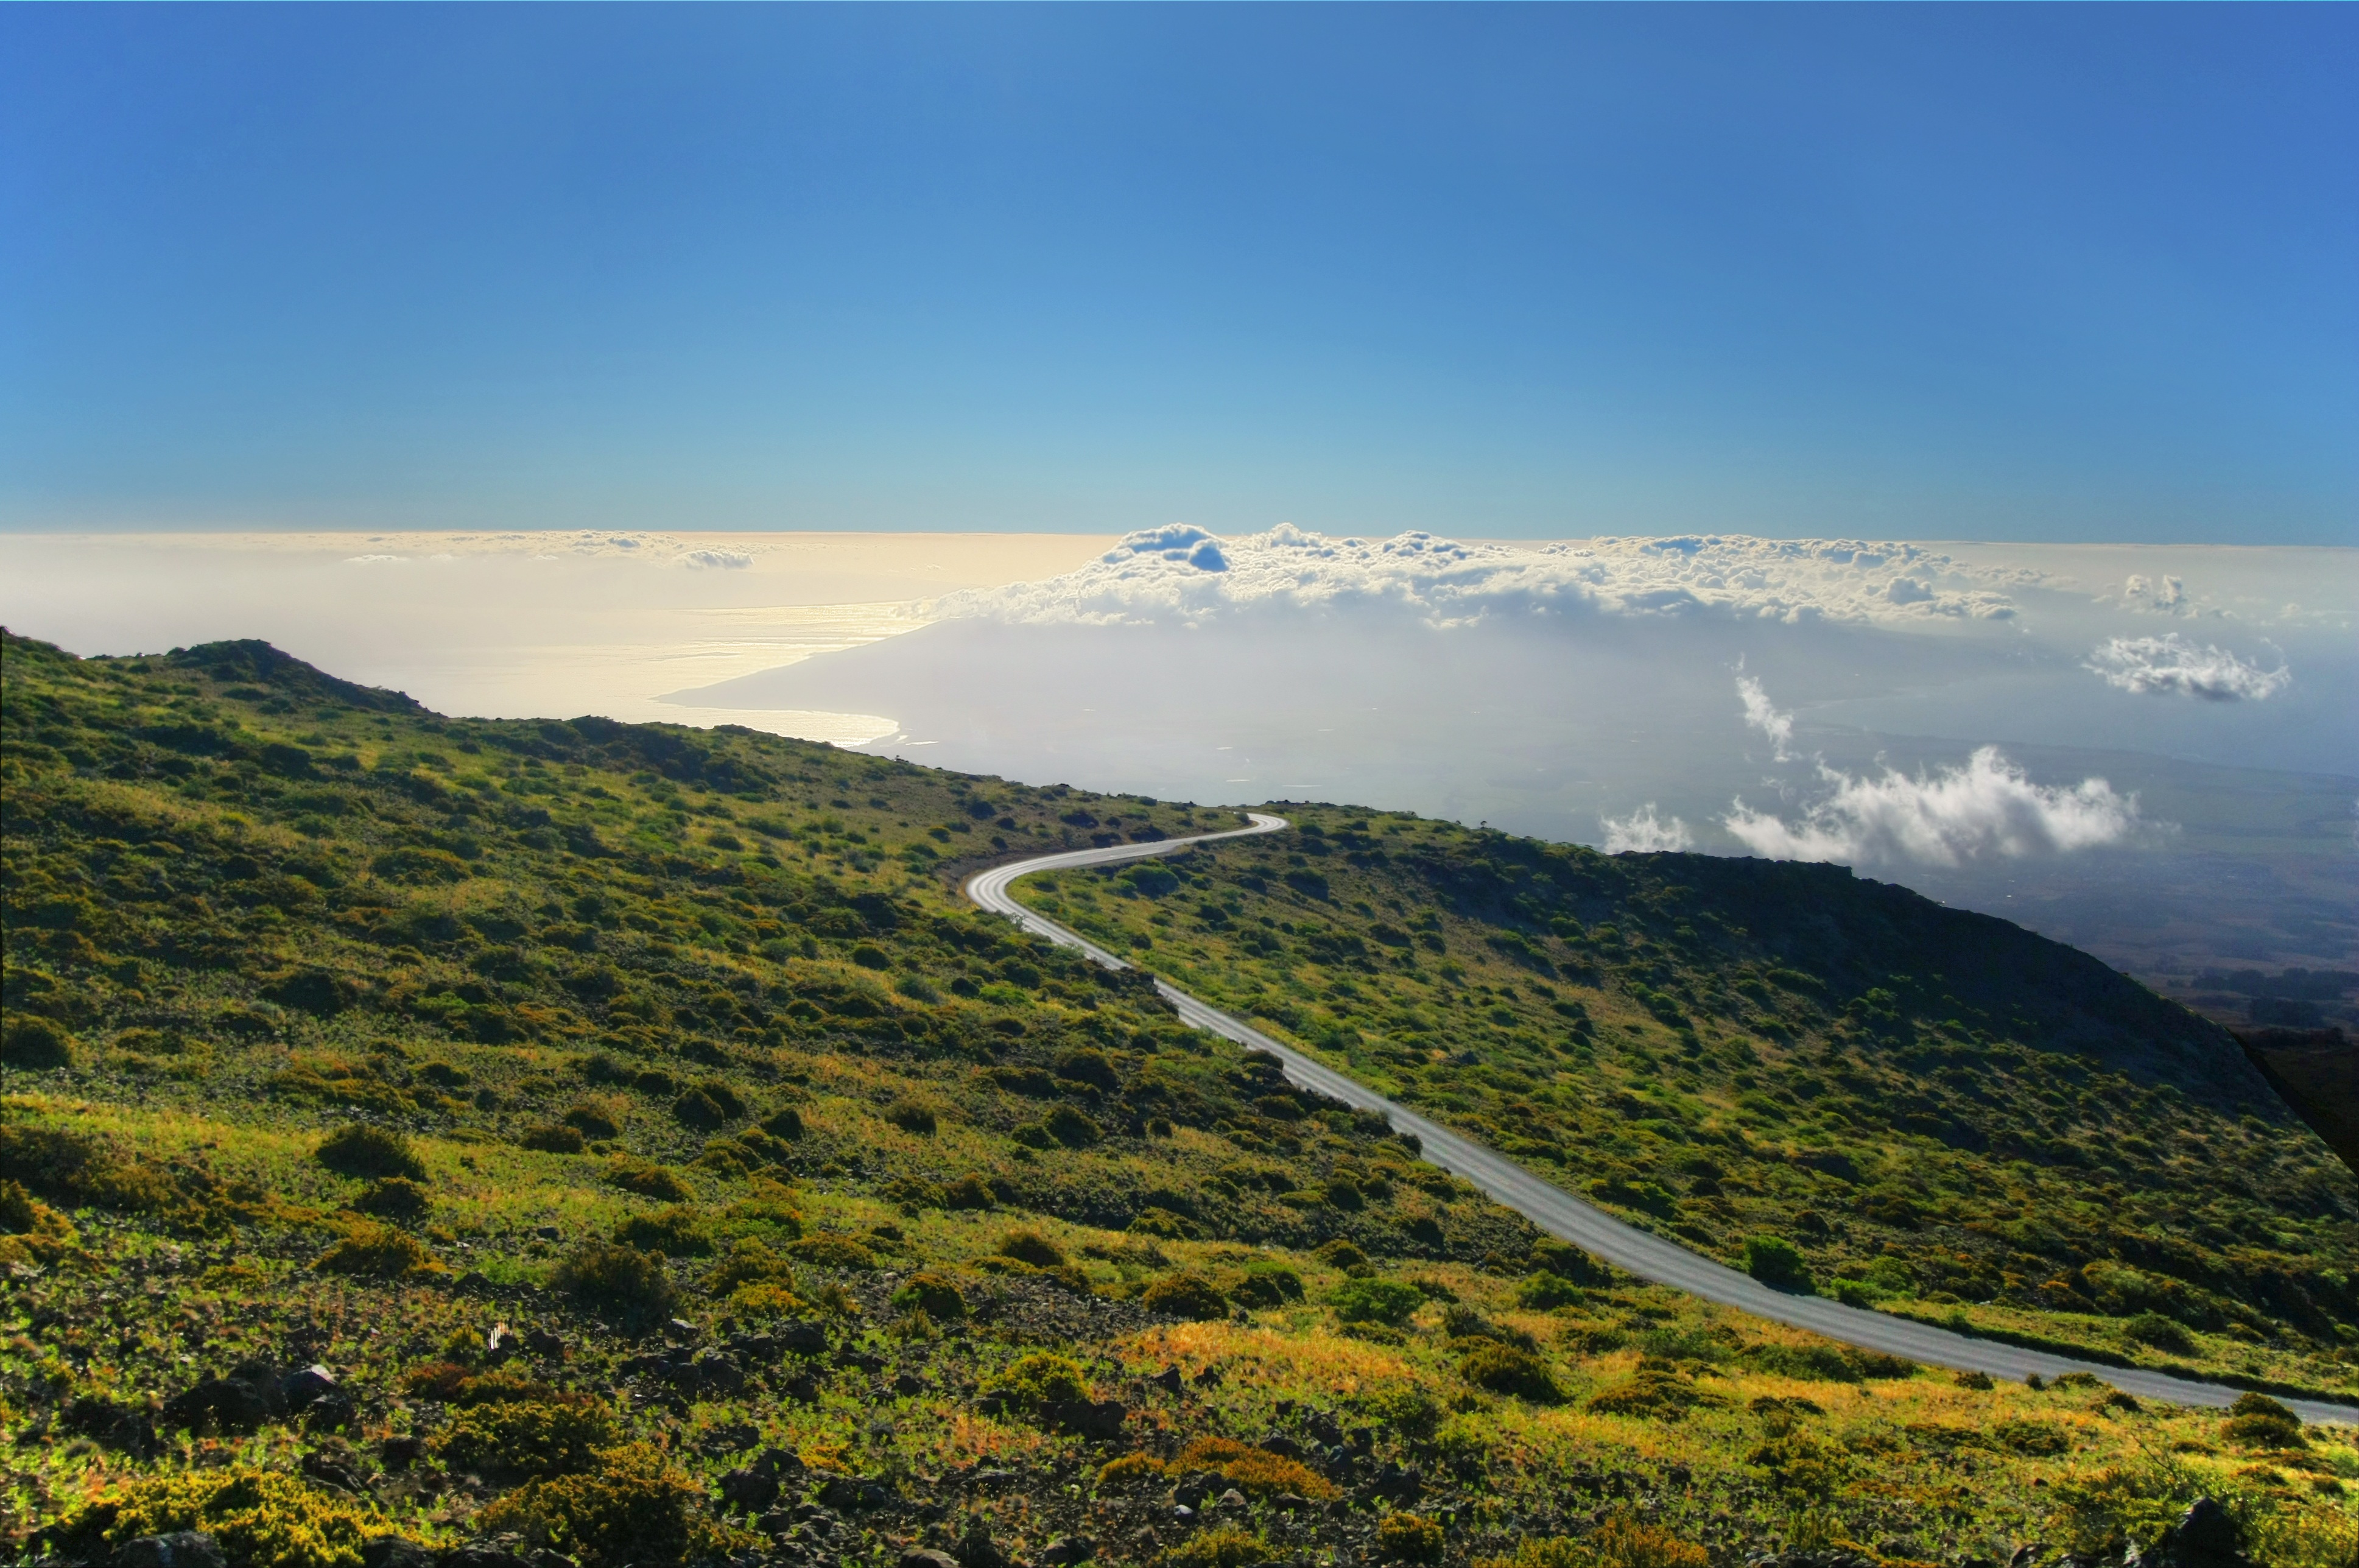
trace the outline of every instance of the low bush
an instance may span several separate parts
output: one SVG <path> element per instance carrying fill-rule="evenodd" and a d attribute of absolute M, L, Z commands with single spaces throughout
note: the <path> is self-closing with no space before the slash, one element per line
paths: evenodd
<path fill-rule="evenodd" d="M 921 1312 L 936 1323 L 954 1322 L 964 1318 L 968 1312 L 967 1302 L 955 1282 L 947 1277 L 932 1272 L 920 1272 L 911 1276 L 897 1288 L 891 1298 L 891 1304 L 905 1312 Z"/>
<path fill-rule="evenodd" d="M 825 1234 L 805 1237 L 793 1243 L 788 1249 L 790 1256 L 799 1261 L 822 1268 L 859 1271 L 874 1270 L 878 1265 L 875 1255 L 866 1244 L 850 1236 Z"/>
<path fill-rule="evenodd" d="M 1263 1538 L 1236 1526 L 1223 1525 L 1199 1532 L 1179 1545 L 1165 1550 L 1158 1561 L 1168 1568 L 1253 1568 L 1270 1560 L 1275 1553 Z"/>
<path fill-rule="evenodd" d="M 2149 1311 L 2137 1313 L 2122 1324 L 2122 1333 L 2134 1342 L 2171 1354 L 2185 1355 L 2193 1353 L 2196 1345 L 2182 1324 L 2158 1312 Z"/>
<path fill-rule="evenodd" d="M 2249 1392 L 2240 1396 L 2230 1408 L 2230 1416 L 2222 1428 L 2223 1437 L 2231 1443 L 2245 1449 L 2283 1451 L 2308 1447 L 2299 1417 L 2287 1406 L 2267 1396 Z"/>
<path fill-rule="evenodd" d="M 998 1255 L 1016 1259 L 1041 1269 L 1051 1269 L 1065 1266 L 1067 1259 L 1062 1251 L 1038 1231 L 1027 1228 L 1010 1231 L 999 1239 L 995 1250 Z"/>
<path fill-rule="evenodd" d="M 1167 1468 L 1176 1473 L 1208 1471 L 1217 1475 L 1251 1497 L 1265 1498 L 1289 1493 L 1314 1501 L 1330 1501 L 1342 1494 L 1332 1483 L 1298 1461 L 1223 1437 L 1201 1437 L 1190 1443 Z"/>
<path fill-rule="evenodd" d="M 616 1427 L 610 1412 L 586 1400 L 557 1401 L 490 1399 L 457 1407 L 435 1441 L 435 1451 L 448 1467 L 507 1478 L 527 1478 L 578 1474 L 593 1467 L 596 1452 L 614 1443 Z"/>
<path fill-rule="evenodd" d="M 1587 1537 L 1535 1537 L 1521 1541 L 1513 1554 L 1482 1561 L 1477 1568 L 1706 1568 L 1710 1557 L 1705 1548 L 1626 1515 L 1610 1517 Z"/>
<path fill-rule="evenodd" d="M 557 1269 L 552 1282 L 559 1289 L 594 1310 L 629 1320 L 640 1321 L 668 1317 L 676 1301 L 676 1290 L 667 1272 L 661 1257 L 617 1244 L 592 1244 L 574 1252 Z"/>
<path fill-rule="evenodd" d="M 72 1067 L 76 1052 L 72 1037 L 51 1020 L 35 1016 L 12 1017 L 0 1033 L 0 1064 L 29 1072 Z"/>
<path fill-rule="evenodd" d="M 1777 1236 L 1756 1236 L 1745 1242 L 1745 1268 L 1751 1277 L 1772 1289 L 1793 1294 L 1810 1294 L 1813 1288 L 1811 1274 L 1802 1254 L 1790 1243 Z"/>
<path fill-rule="evenodd" d="M 110 1549 L 141 1537 L 195 1530 L 212 1535 L 226 1561 L 236 1568 L 361 1568 L 363 1541 L 391 1533 L 381 1514 L 345 1495 L 313 1486 L 289 1475 L 237 1466 L 144 1479 L 87 1506 L 60 1531 L 68 1555 L 95 1561 L 108 1557 Z"/>
<path fill-rule="evenodd" d="M 528 1127 L 517 1138 L 518 1146 L 529 1150 L 563 1155 L 576 1155 L 584 1151 L 587 1141 L 582 1132 L 575 1127 L 560 1122 Z"/>
<path fill-rule="evenodd" d="M 1474 1350 L 1460 1363 L 1460 1374 L 1470 1383 L 1484 1389 L 1542 1404 L 1560 1403 L 1565 1396 L 1546 1364 L 1532 1354 L 1516 1346 L 1494 1343 Z"/>
<path fill-rule="evenodd" d="M 1529 1309 L 1544 1311 L 1582 1302 L 1587 1299 L 1587 1290 L 1562 1276 L 1546 1271 L 1530 1276 L 1518 1287 L 1517 1299 L 1519 1304 Z"/>
<path fill-rule="evenodd" d="M 73 1246 L 77 1235 L 71 1224 L 50 1206 L 33 1197 L 19 1181 L 0 1180 L 0 1264 L 18 1262 L 41 1265 L 50 1264 Z"/>
<path fill-rule="evenodd" d="M 1411 1512 L 1395 1512 L 1385 1517 L 1379 1523 L 1376 1534 L 1379 1555 L 1389 1561 L 1423 1564 L 1438 1563 L 1442 1558 L 1446 1534 L 1439 1521 Z"/>
<path fill-rule="evenodd" d="M 396 1176 L 371 1182 L 349 1205 L 355 1211 L 383 1219 L 405 1223 L 416 1221 L 429 1211 L 431 1204 L 426 1187 L 410 1179 Z"/>
<path fill-rule="evenodd" d="M 616 1225 L 614 1239 L 624 1246 L 672 1258 L 708 1256 L 713 1249 L 713 1242 L 707 1220 L 698 1209 L 676 1203 L 654 1213 L 628 1216 Z"/>
<path fill-rule="evenodd" d="M 1092 1390 L 1083 1368 L 1070 1358 L 1050 1353 L 1037 1353 L 1022 1357 L 989 1382 L 987 1387 L 1030 1409 L 1044 1403 L 1066 1403 L 1092 1399 Z"/>
<path fill-rule="evenodd" d="M 1276 1308 L 1304 1300 L 1305 1290 L 1299 1273 L 1286 1265 L 1267 1259 L 1248 1264 L 1230 1296 L 1241 1304 L 1252 1308 Z"/>
<path fill-rule="evenodd" d="M 609 1184 L 642 1196 L 671 1203 L 686 1202 L 694 1196 L 693 1191 L 681 1176 L 669 1167 L 633 1156 L 618 1156 L 607 1167 L 602 1178 Z"/>
<path fill-rule="evenodd" d="M 1184 1272 L 1163 1277 L 1150 1283 L 1138 1299 L 1148 1311 L 1194 1321 L 1215 1321 L 1227 1315 L 1227 1302 L 1216 1287 L 1201 1276 Z"/>
<path fill-rule="evenodd" d="M 924 1100 L 912 1096 L 903 1096 L 887 1105 L 881 1113 L 885 1120 L 904 1131 L 921 1136 L 930 1136 L 936 1132 L 941 1116 L 937 1107 Z"/>
<path fill-rule="evenodd" d="M 328 1135 L 315 1149 L 314 1160 L 334 1172 L 357 1179 L 400 1177 L 420 1182 L 427 1179 L 426 1168 L 407 1138 L 398 1133 L 363 1124 L 349 1124 Z"/>
<path fill-rule="evenodd" d="M 400 1279 L 441 1271 L 442 1267 L 416 1237 L 394 1227 L 376 1224 L 357 1225 L 312 1265 L 318 1271 L 375 1279 Z"/>
<path fill-rule="evenodd" d="M 534 1481 L 495 1503 L 480 1517 L 485 1532 L 516 1532 L 528 1542 L 573 1558 L 585 1568 L 665 1568 L 712 1553 L 717 1542 L 704 1508 L 704 1489 L 649 1444 L 636 1442 L 602 1452 L 594 1469 Z"/>
<path fill-rule="evenodd" d="M 1398 1280 L 1374 1279 L 1346 1279 L 1325 1298 L 1345 1323 L 1375 1323 L 1397 1327 L 1406 1323 L 1426 1299 L 1423 1292 L 1414 1286 Z"/>

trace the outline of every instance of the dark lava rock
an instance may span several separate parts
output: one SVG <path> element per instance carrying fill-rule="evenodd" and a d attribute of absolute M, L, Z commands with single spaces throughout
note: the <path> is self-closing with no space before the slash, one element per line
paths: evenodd
<path fill-rule="evenodd" d="M 280 1394 L 284 1404 L 290 1410 L 301 1410 L 336 1392 L 339 1387 L 338 1381 L 331 1371 L 323 1366 L 315 1364 L 287 1374 L 280 1381 Z"/>
<path fill-rule="evenodd" d="M 1180 1392 L 1184 1385 L 1184 1376 L 1177 1367 L 1169 1367 L 1147 1380 L 1173 1393 Z"/>
<path fill-rule="evenodd" d="M 848 1511 L 883 1507 L 893 1499 L 891 1491 L 877 1481 L 842 1475 L 830 1475 L 823 1480 L 817 1495 L 818 1500 L 827 1508 Z"/>
<path fill-rule="evenodd" d="M 2217 1500 L 2200 1497 L 2148 1551 L 2131 1559 L 2140 1568 L 2252 1568 L 2243 1552 L 2241 1531 L 2234 1519 Z"/>
<path fill-rule="evenodd" d="M 953 1553 L 959 1568 L 1007 1568 L 1007 1558 L 990 1535 L 987 1526 L 980 1518 L 970 1518 L 965 1530 L 960 1539 Z"/>
<path fill-rule="evenodd" d="M 1051 1540 L 1038 1554 L 1038 1561 L 1049 1568 L 1068 1568 L 1071 1565 L 1090 1562 L 1096 1554 L 1096 1544 L 1086 1536 L 1060 1536 Z"/>
<path fill-rule="evenodd" d="M 1424 1482 L 1421 1468 L 1415 1465 L 1402 1465 L 1394 1461 L 1384 1465 L 1369 1480 L 1368 1488 L 1373 1495 L 1387 1499 L 1397 1505 L 1405 1505 L 1415 1500 L 1422 1493 Z"/>
<path fill-rule="evenodd" d="M 165 1403 L 163 1416 L 169 1429 L 185 1427 L 192 1431 L 250 1432 L 287 1413 L 279 1370 L 265 1361 L 244 1362 L 222 1377 L 204 1379 Z"/>
<path fill-rule="evenodd" d="M 416 1542 L 402 1537 L 387 1535 L 371 1538 L 364 1541 L 362 1548 L 363 1568 L 432 1568 L 435 1561 L 432 1553 Z"/>
<path fill-rule="evenodd" d="M 440 1559 L 440 1568 L 534 1568 L 526 1559 L 502 1546 L 481 1544 L 471 1544 L 450 1551 Z"/>
<path fill-rule="evenodd" d="M 1284 1433 L 1273 1432 L 1259 1440 L 1257 1445 L 1263 1450 L 1285 1458 L 1298 1460 L 1302 1458 L 1307 1450 L 1299 1441 Z"/>
<path fill-rule="evenodd" d="M 776 1475 L 762 1473 L 751 1467 L 730 1470 L 721 1477 L 721 1494 L 731 1509 L 746 1513 L 759 1513 L 768 1508 L 778 1497 L 781 1485 Z"/>
<path fill-rule="evenodd" d="M 537 1358 L 561 1361 L 567 1358 L 570 1346 L 560 1335 L 544 1329 L 535 1328 L 526 1332 L 523 1337 L 523 1344 L 526 1350 Z"/>
<path fill-rule="evenodd" d="M 1043 1421 L 1051 1430 L 1098 1441 L 1109 1441 L 1118 1437 L 1128 1410 L 1119 1400 L 1074 1400 L 1049 1402 L 1042 1407 Z"/>
<path fill-rule="evenodd" d="M 380 1459 L 388 1470 L 404 1470 L 416 1464 L 424 1454 L 424 1439 L 414 1435 L 397 1435 L 384 1438 L 378 1445 Z"/>
<path fill-rule="evenodd" d="M 110 1568 L 226 1568 L 226 1559 L 213 1536 L 202 1531 L 181 1531 L 136 1538 L 118 1545 L 111 1560 Z"/>
<path fill-rule="evenodd" d="M 153 1457 L 161 1448 L 152 1421 L 144 1410 L 98 1396 L 82 1396 L 71 1400 L 63 1410 L 63 1423 L 69 1431 L 88 1437 L 97 1443 L 141 1458 Z"/>
<path fill-rule="evenodd" d="M 1835 1551 L 1824 1552 L 1796 1551 L 1751 1560 L 1746 1568 L 1875 1568 L 1874 1561 L 1863 1554 Z"/>
<path fill-rule="evenodd" d="M 301 1474 L 312 1481 L 355 1495 L 363 1490 L 364 1483 L 361 1476 L 347 1465 L 328 1454 L 315 1452 L 303 1456 L 299 1465 Z"/>
<path fill-rule="evenodd" d="M 828 1347 L 824 1327 L 817 1322 L 802 1320 L 787 1323 L 777 1329 L 773 1336 L 785 1352 L 798 1356 L 811 1356 L 823 1355 Z"/>
<path fill-rule="evenodd" d="M 902 1553 L 898 1561 L 898 1568 L 960 1568 L 957 1560 L 945 1552 L 929 1549 L 912 1549 Z"/>

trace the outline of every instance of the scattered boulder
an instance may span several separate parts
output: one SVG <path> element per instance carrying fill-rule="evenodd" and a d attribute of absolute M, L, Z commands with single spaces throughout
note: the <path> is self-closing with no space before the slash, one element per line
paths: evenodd
<path fill-rule="evenodd" d="M 364 1540 L 361 1549 L 363 1568 L 434 1568 L 435 1559 L 432 1553 L 417 1542 L 402 1536 L 384 1535 Z"/>
<path fill-rule="evenodd" d="M 179 1531 L 136 1538 L 118 1545 L 111 1560 L 110 1568 L 226 1568 L 226 1559 L 213 1535 L 201 1531 Z"/>
<path fill-rule="evenodd" d="M 2145 1553 L 2133 1553 L 2124 1568 L 2253 1568 L 2242 1550 L 2242 1533 L 2234 1519 L 2218 1500 L 2206 1497 L 2196 1499 L 2172 1526 Z"/>
<path fill-rule="evenodd" d="M 266 1362 L 247 1360 L 223 1376 L 205 1379 L 166 1402 L 162 1412 L 168 1430 L 186 1428 L 192 1432 L 248 1432 L 286 1415 L 288 1409 L 279 1369 Z"/>
<path fill-rule="evenodd" d="M 1126 1407 L 1119 1401 L 1078 1399 L 1045 1402 L 1040 1409 L 1041 1418 L 1050 1430 L 1096 1441 L 1110 1441 L 1118 1438 L 1128 1412 Z"/>
<path fill-rule="evenodd" d="M 314 1364 L 288 1374 L 280 1380 L 280 1397 L 285 1407 L 290 1410 L 300 1410 L 337 1392 L 340 1384 L 332 1373 L 323 1366 Z"/>

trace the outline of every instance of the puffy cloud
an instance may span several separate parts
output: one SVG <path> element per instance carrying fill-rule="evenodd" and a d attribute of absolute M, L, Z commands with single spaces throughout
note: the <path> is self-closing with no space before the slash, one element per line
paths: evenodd
<path fill-rule="evenodd" d="M 702 549 L 689 551 L 680 558 L 683 564 L 691 569 L 746 569 L 753 565 L 754 556 L 744 552 Z"/>
<path fill-rule="evenodd" d="M 1908 543 L 1764 539 L 1731 535 L 1603 539 L 1540 545 L 1468 544 L 1414 530 L 1386 540 L 1329 537 L 1284 525 L 1265 533 L 1224 539 L 1188 524 L 1133 532 L 1097 561 L 1056 579 L 948 595 L 932 608 L 943 618 L 984 618 L 1027 624 L 1197 623 L 1259 605 L 1324 608 L 1363 604 L 1392 605 L 1439 626 L 1491 618 L 1590 615 L 1670 617 L 1706 614 L 1793 622 L 1821 620 L 1902 625 L 2009 618 L 2016 605 L 2003 590 L 2020 579 Z"/>
<path fill-rule="evenodd" d="M 2118 796 L 2105 779 L 2093 777 L 2070 788 L 2037 786 L 1993 746 L 1977 749 L 1965 766 L 1912 779 L 1888 768 L 1879 778 L 1857 777 L 1822 767 L 1819 774 L 1832 791 L 1791 825 L 1775 815 L 1748 810 L 1739 798 L 1722 825 L 1754 852 L 1769 858 L 1837 862 L 1907 861 L 1945 866 L 1992 855 L 2017 857 L 2082 849 L 2125 841 L 2140 822 L 2136 795 Z"/>
<path fill-rule="evenodd" d="M 2167 573 L 2155 582 L 2136 573 L 2126 577 L 2121 598 L 2125 607 L 2168 614 L 2191 613 L 2183 579 Z"/>
<path fill-rule="evenodd" d="M 2112 637 L 2093 651 L 2085 666 L 2115 688 L 2142 694 L 2181 695 L 2216 702 L 2265 701 L 2291 683 L 2290 669 L 2281 661 L 2275 670 L 2265 670 L 2218 646 L 2197 644 L 2175 632 L 2163 637 Z"/>
<path fill-rule="evenodd" d="M 1750 727 L 1759 731 L 1772 742 L 1774 757 L 1779 761 L 1791 760 L 1790 744 L 1793 726 L 1793 713 L 1775 709 L 1761 684 L 1756 679 L 1740 674 L 1736 680 L 1737 690 L 1745 709 L 1745 722 Z"/>
<path fill-rule="evenodd" d="M 1657 805 L 1650 801 L 1623 819 L 1600 818 L 1605 837 L 1604 849 L 1610 854 L 1680 851 L 1689 848 L 1693 841 L 1686 824 L 1676 815 L 1666 822 L 1658 818 Z"/>
<path fill-rule="evenodd" d="M 375 566 L 404 563 L 408 558 L 399 555 L 387 553 L 371 553 L 346 558 L 344 564 L 372 567 Z"/>

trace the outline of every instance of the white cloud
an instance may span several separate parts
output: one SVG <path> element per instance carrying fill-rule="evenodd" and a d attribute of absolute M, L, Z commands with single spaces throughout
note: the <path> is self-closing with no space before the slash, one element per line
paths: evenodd
<path fill-rule="evenodd" d="M 2115 688 L 2142 694 L 2181 695 L 2218 702 L 2265 701 L 2291 683 L 2290 669 L 2281 661 L 2276 670 L 2264 670 L 2215 645 L 2199 645 L 2175 632 L 2160 637 L 2112 637 L 2093 651 L 2085 666 Z"/>
<path fill-rule="evenodd" d="M 1878 778 L 1857 777 L 1821 767 L 1821 779 L 1833 789 L 1792 825 L 1769 813 L 1749 811 L 1739 798 L 1722 825 L 1754 852 L 1769 858 L 1839 862 L 1907 861 L 1947 866 L 1991 855 L 2019 857 L 2122 843 L 2139 826 L 2136 797 L 2117 795 L 2106 780 L 2093 777 L 2070 788 L 2037 786 L 1993 746 L 1977 749 L 1965 766 L 1912 779 L 1888 768 Z"/>
<path fill-rule="evenodd" d="M 1604 850 L 1609 854 L 1668 852 L 1688 850 L 1693 840 L 1685 823 L 1676 815 L 1666 822 L 1658 818 L 1656 804 L 1650 801 L 1623 819 L 1600 817 L 1605 835 Z"/>
<path fill-rule="evenodd" d="M 2121 600 L 2126 607 L 2167 614 L 2192 614 L 2183 580 L 2177 576 L 2166 574 L 2156 581 L 2133 573 L 2125 579 Z"/>
<path fill-rule="evenodd" d="M 938 616 L 1037 624 L 1199 623 L 1256 605 L 1333 606 L 1389 604 L 1440 626 L 1495 618 L 1596 615 L 1670 617 L 1706 614 L 1799 623 L 1817 620 L 1897 625 L 2006 620 L 2017 612 L 2001 585 L 2015 585 L 2022 575 L 1976 566 L 1914 544 L 1833 540 L 1774 540 L 1731 535 L 1601 539 L 1531 546 L 1462 543 L 1418 531 L 1384 540 L 1323 536 L 1284 525 L 1262 534 L 1223 539 L 1188 524 L 1130 534 L 1099 560 L 1059 578 L 949 595 L 933 607 Z"/>
<path fill-rule="evenodd" d="M 753 566 L 754 557 L 748 553 L 706 549 L 690 550 L 680 558 L 684 565 L 693 569 L 745 569 Z"/>
<path fill-rule="evenodd" d="M 364 566 L 375 566 L 404 563 L 407 558 L 396 554 L 383 553 L 372 553 L 347 558 L 344 563 Z"/>
<path fill-rule="evenodd" d="M 1740 674 L 1736 679 L 1737 690 L 1745 708 L 1745 721 L 1749 727 L 1758 730 L 1772 742 L 1775 759 L 1781 762 L 1791 760 L 1790 744 L 1793 726 L 1793 713 L 1776 710 L 1757 679 Z"/>

